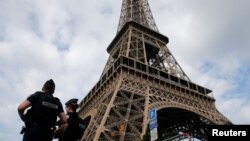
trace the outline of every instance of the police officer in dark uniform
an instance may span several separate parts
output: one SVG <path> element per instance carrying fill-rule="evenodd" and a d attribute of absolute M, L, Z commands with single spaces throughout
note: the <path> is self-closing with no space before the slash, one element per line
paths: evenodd
<path fill-rule="evenodd" d="M 24 122 L 26 126 L 25 133 L 24 131 L 23 141 L 52 141 L 54 134 L 60 134 L 64 132 L 66 130 L 67 126 L 67 119 L 62 107 L 62 105 L 59 99 L 55 97 L 53 97 L 53 94 L 55 89 L 55 85 L 52 79 L 46 81 L 42 88 L 42 91 L 35 92 L 35 93 L 31 95 L 24 101 L 18 106 L 18 112 L 20 117 Z M 54 127 L 56 123 L 57 117 L 59 117 L 61 122 L 62 127 L 61 125 L 57 130 L 53 130 L 53 126 Z M 31 107 L 26 113 L 24 111 L 30 107 Z"/>
<path fill-rule="evenodd" d="M 77 103 L 78 99 L 71 99 L 65 103 L 66 107 L 67 116 L 68 126 L 65 132 L 59 137 L 59 141 L 76 141 L 80 140 L 83 134 L 83 129 L 84 131 L 85 127 L 83 123 L 83 120 L 78 116 L 77 109 L 80 106 Z"/>

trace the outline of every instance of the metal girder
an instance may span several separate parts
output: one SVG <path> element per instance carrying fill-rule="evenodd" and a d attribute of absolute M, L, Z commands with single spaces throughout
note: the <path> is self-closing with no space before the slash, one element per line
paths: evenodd
<path fill-rule="evenodd" d="M 158 117 L 160 138 L 167 139 L 174 137 L 180 131 L 186 130 L 192 134 L 192 136 L 202 140 L 207 140 L 206 136 L 207 130 L 206 126 L 212 124 L 233 124 L 227 118 L 216 109 L 215 104 L 215 99 L 209 95 L 212 91 L 206 88 L 193 83 L 184 72 L 170 51 L 167 47 L 168 38 L 159 33 L 150 10 L 147 0 L 123 0 L 120 19 L 117 34 L 107 49 L 110 55 L 99 80 L 96 84 L 82 101 L 80 104 L 79 116 L 84 119 L 90 117 L 89 123 L 82 137 L 81 141 L 140 141 L 145 133 L 149 122 L 147 117 L 149 108 L 156 108 L 158 112 Z M 182 138 L 180 137 L 174 140 Z"/>
<path fill-rule="evenodd" d="M 205 96 L 204 97 L 193 95 L 187 91 L 183 91 L 174 87 L 168 87 L 166 88 L 164 84 L 160 85 L 153 82 L 147 79 L 136 76 L 136 74 L 129 74 L 125 71 L 121 71 L 119 77 L 115 78 L 121 83 L 116 85 L 116 92 L 107 95 L 110 96 L 103 96 L 103 102 L 101 102 L 95 106 L 97 109 L 93 108 L 92 110 L 97 110 L 96 115 L 93 115 L 93 119 L 90 123 L 87 129 L 82 140 L 92 139 L 109 140 L 109 137 L 115 140 L 123 141 L 131 139 L 140 140 L 144 133 L 142 129 L 147 125 L 148 120 L 143 117 L 147 116 L 147 107 L 156 107 L 159 111 L 162 109 L 168 109 L 170 115 L 163 115 L 163 118 L 159 112 L 158 121 L 164 125 L 164 129 L 160 126 L 159 131 L 165 139 L 174 136 L 177 132 L 185 130 L 192 132 L 195 137 L 205 141 L 204 133 L 200 131 L 205 129 L 197 125 L 222 124 L 226 124 L 231 122 L 220 113 L 219 113 L 214 104 L 214 102 Z M 148 89 L 149 101 L 148 105 L 146 105 L 146 95 Z M 100 103 L 107 103 L 108 106 L 104 106 Z M 123 123 L 122 132 L 120 129 Z M 95 134 L 95 136 L 89 135 L 91 134 Z"/>
<path fill-rule="evenodd" d="M 158 32 L 158 29 L 153 18 L 149 5 L 147 0 L 123 0 L 122 5 L 120 17 L 118 28 L 117 32 L 119 32 L 126 23 L 130 21 L 134 21 L 142 25 Z"/>

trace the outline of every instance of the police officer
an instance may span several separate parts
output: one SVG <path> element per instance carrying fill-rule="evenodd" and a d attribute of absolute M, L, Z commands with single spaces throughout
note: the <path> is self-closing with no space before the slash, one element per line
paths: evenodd
<path fill-rule="evenodd" d="M 77 103 L 78 99 L 71 99 L 65 103 L 66 107 L 67 116 L 68 126 L 65 132 L 59 137 L 59 141 L 75 141 L 80 140 L 83 134 L 83 130 L 85 129 L 83 122 L 83 120 L 78 116 L 77 109 L 80 106 Z"/>
<path fill-rule="evenodd" d="M 60 134 L 64 132 L 66 130 L 67 126 L 67 119 L 62 107 L 62 105 L 59 99 L 55 97 L 53 97 L 54 89 L 55 91 L 55 86 L 54 82 L 51 78 L 50 80 L 46 81 L 42 88 L 42 91 L 38 91 L 31 95 L 18 106 L 18 112 L 21 119 L 25 123 L 26 127 L 23 138 L 23 141 L 52 141 L 54 133 L 56 134 Z M 61 127 L 54 131 L 53 128 L 54 127 L 56 123 L 57 117 L 59 117 L 61 122 Z M 27 109 L 30 107 L 31 107 L 28 111 Z M 27 111 L 25 114 L 25 109 Z"/>

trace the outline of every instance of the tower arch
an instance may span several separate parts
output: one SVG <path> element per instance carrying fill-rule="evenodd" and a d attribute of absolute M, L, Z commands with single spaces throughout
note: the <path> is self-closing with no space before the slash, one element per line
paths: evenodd
<path fill-rule="evenodd" d="M 167 37 L 159 33 L 153 19 L 147 0 L 123 0 L 120 20 L 117 34 L 106 50 L 110 55 L 99 80 L 81 102 L 79 113 L 84 118 L 91 116 L 88 128 L 86 130 L 81 141 L 111 141 L 115 140 L 124 141 L 141 140 L 146 131 L 148 124 L 148 110 L 151 108 L 158 108 L 159 125 L 159 129 L 162 139 L 167 139 L 173 136 L 178 131 L 186 130 L 192 132 L 193 136 L 202 140 L 206 140 L 206 126 L 213 124 L 232 124 L 229 120 L 219 112 L 215 106 L 215 100 L 210 94 L 213 92 L 209 89 L 192 82 L 171 53 L 167 46 L 168 41 Z"/>

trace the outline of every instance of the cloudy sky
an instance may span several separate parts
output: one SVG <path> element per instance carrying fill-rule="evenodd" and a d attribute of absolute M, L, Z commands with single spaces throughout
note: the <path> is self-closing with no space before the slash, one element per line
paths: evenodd
<path fill-rule="evenodd" d="M 116 35 L 122 0 L 4 0 L 0 0 L 0 87 L 1 93 L 0 106 L 0 141 L 20 141 L 22 137 L 19 132 L 23 124 L 17 114 L 17 105 L 34 92 L 41 89 L 44 82 L 50 78 L 54 79 L 56 86 L 55 96 L 59 97 L 64 104 L 69 98 L 77 98 L 81 100 L 85 96 L 98 80 L 108 57 L 106 49 L 109 44 Z M 216 107 L 235 124 L 250 124 L 250 97 L 249 93 L 250 89 L 250 21 L 250 1 L 246 0 L 149 0 L 152 12 L 160 33 L 168 37 L 170 41 L 168 47 L 191 80 L 194 82 L 213 90 L 213 95 L 216 99 Z"/>

